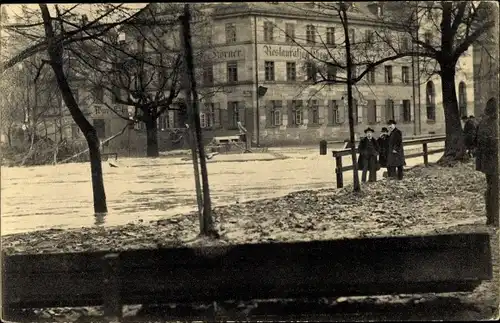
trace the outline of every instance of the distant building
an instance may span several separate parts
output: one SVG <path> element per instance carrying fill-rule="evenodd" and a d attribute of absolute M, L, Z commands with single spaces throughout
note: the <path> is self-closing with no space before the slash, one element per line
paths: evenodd
<path fill-rule="evenodd" d="M 241 122 L 251 134 L 253 143 L 261 145 L 315 144 L 322 139 L 343 141 L 348 135 L 348 125 L 345 84 L 313 85 L 311 80 L 315 77 L 307 65 L 307 49 L 319 57 L 327 58 L 325 43 L 332 53 L 343 39 L 342 26 L 333 14 L 328 16 L 314 15 L 306 10 L 315 4 L 295 3 L 257 3 L 232 3 L 207 5 L 204 9 L 212 17 L 208 36 L 193 39 L 197 50 L 205 48 L 203 63 L 198 64 L 199 70 L 198 82 L 202 98 L 200 116 L 206 142 L 215 136 L 235 135 L 239 133 L 237 122 Z M 378 131 L 390 119 L 395 119 L 406 136 L 444 133 L 444 117 L 439 76 L 428 79 L 423 67 L 406 58 L 380 65 L 359 82 L 355 94 L 355 132 L 361 135 L 368 124 Z M 126 116 L 128 107 L 119 105 L 103 89 L 79 86 L 79 97 L 101 138 L 106 138 L 120 131 L 127 122 L 98 102 L 103 100 Z M 351 34 L 354 42 L 367 39 L 374 28 L 373 19 L 385 13 L 377 2 L 356 3 L 356 9 L 350 14 Z M 472 55 L 468 54 L 459 61 L 460 68 L 457 74 L 457 92 L 461 115 L 468 115 L 474 112 L 474 87 L 472 71 Z M 179 148 L 187 143 L 179 137 L 185 124 L 180 122 L 176 111 L 170 111 L 158 119 L 160 150 Z M 126 151 L 131 149 L 133 154 L 142 154 L 145 150 L 145 130 L 141 123 L 128 135 L 126 134 L 110 142 L 109 149 Z M 422 26 L 420 32 L 422 39 L 433 39 L 426 26 Z M 73 130 L 70 137 L 83 139 L 78 130 Z M 258 96 L 259 87 L 268 89 Z M 86 95 L 95 98 L 84 103 Z M 401 42 L 407 42 L 402 38 L 397 39 Z"/>

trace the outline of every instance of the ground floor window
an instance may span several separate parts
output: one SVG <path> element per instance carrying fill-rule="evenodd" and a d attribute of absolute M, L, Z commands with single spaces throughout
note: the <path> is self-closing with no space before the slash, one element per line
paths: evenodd
<path fill-rule="evenodd" d="M 426 110 L 427 116 L 427 120 L 431 121 L 435 121 L 436 117 L 435 112 L 435 106 L 431 105 L 432 106 L 427 106 Z"/>

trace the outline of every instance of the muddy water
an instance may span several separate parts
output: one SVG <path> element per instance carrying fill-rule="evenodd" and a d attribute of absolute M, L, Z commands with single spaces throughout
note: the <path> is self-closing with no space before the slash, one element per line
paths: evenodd
<path fill-rule="evenodd" d="M 63 164 L 65 165 L 18 168 L 2 168 L 1 181 L 1 235 L 53 228 L 75 228 L 94 225 L 90 171 L 88 164 Z M 330 153 L 325 156 L 320 156 L 317 149 L 281 149 L 278 153 L 289 158 L 272 160 L 277 154 L 218 155 L 208 165 L 209 178 L 212 200 L 215 206 L 255 199 L 279 196 L 298 190 L 325 188 L 335 186 L 334 162 Z M 107 197 L 109 213 L 105 220 L 105 225 L 112 226 L 141 220 L 146 221 L 162 218 L 194 210 L 196 203 L 192 163 L 183 157 L 154 159 L 136 158 L 122 158 L 118 160 L 118 168 L 111 167 L 108 162 L 103 162 L 104 179 Z M 409 166 L 422 163 L 422 158 L 413 158 L 407 162 Z M 351 182 L 351 173 L 344 173 L 344 180 L 347 185 Z M 438 159 L 439 155 L 430 156 L 430 162 Z M 240 162 L 246 159 L 253 159 L 245 162 Z M 345 165 L 351 164 L 346 160 Z M 382 172 L 377 176 L 382 177 Z"/>

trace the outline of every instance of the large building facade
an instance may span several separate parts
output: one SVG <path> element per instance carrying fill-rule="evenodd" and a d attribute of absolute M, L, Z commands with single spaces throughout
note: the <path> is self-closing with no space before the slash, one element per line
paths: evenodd
<path fill-rule="evenodd" d="M 336 15 L 316 15 L 307 4 L 291 3 L 229 3 L 209 6 L 211 37 L 194 39 L 195 44 L 204 54 L 202 63 L 198 63 L 201 119 L 205 139 L 209 141 L 215 136 L 235 135 L 239 133 L 237 123 L 241 122 L 251 134 L 253 144 L 266 146 L 281 145 L 315 144 L 321 139 L 342 141 L 348 137 L 347 89 L 345 84 L 336 82 L 319 83 L 321 70 L 311 69 L 311 60 L 328 61 L 332 55 L 342 58 L 345 46 L 342 25 Z M 440 79 L 436 76 L 429 77 L 425 64 L 415 59 L 405 58 L 383 63 L 365 75 L 356 85 L 354 91 L 355 106 L 354 113 L 355 131 L 359 137 L 368 126 L 379 132 L 389 119 L 395 119 L 405 136 L 445 133 Z M 112 97 L 89 87 L 78 86 L 79 100 L 102 138 L 107 138 L 121 131 L 127 123 L 99 101 L 105 101 L 126 116 L 128 107 L 114 103 Z M 378 27 L 373 21 L 381 11 L 375 3 L 359 3 L 359 8 L 350 14 L 350 37 L 354 44 L 366 42 Z M 186 147 L 184 123 L 179 117 L 177 111 L 169 111 L 158 119 L 159 148 L 165 150 Z M 461 115 L 474 114 L 474 92 L 471 53 L 460 59 L 457 71 L 456 84 Z M 108 149 L 141 156 L 146 150 L 146 128 L 141 124 L 110 142 Z M 66 127 L 66 135 L 75 140 L 84 140 L 74 125 L 71 130 Z M 422 39 L 436 38 L 423 26 L 420 31 Z M 404 39 L 397 36 L 398 46 L 409 46 Z M 362 73 L 366 67 L 359 64 L 356 73 Z M 322 74 L 334 74 L 338 72 L 328 70 Z M 339 70 L 338 79 L 345 77 Z"/>

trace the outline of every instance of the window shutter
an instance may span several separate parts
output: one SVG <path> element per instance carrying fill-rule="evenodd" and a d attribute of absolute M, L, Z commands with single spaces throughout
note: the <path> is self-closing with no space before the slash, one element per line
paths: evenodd
<path fill-rule="evenodd" d="M 289 126 L 293 125 L 293 109 L 292 111 L 293 104 L 292 100 L 288 100 L 287 103 L 287 113 L 288 121 L 287 125 Z"/>
<path fill-rule="evenodd" d="M 398 105 L 397 103 L 396 110 L 397 110 L 396 113 L 398 116 L 398 120 L 395 121 L 404 121 L 404 107 L 402 99 L 401 102 L 400 100 Z"/>
<path fill-rule="evenodd" d="M 220 103 L 214 103 L 214 128 L 216 128 L 216 129 L 221 127 L 221 114 Z"/>
<path fill-rule="evenodd" d="M 357 108 L 357 122 L 358 124 L 362 124 L 363 122 L 363 105 L 362 105 L 358 102 L 357 101 L 357 106 L 354 107 Z"/>
<path fill-rule="evenodd" d="M 308 124 L 312 124 L 313 122 L 313 112 L 312 105 L 309 103 L 307 107 L 307 114 Z M 305 124 L 305 119 L 303 123 Z"/>
<path fill-rule="evenodd" d="M 272 107 L 273 109 L 272 101 L 268 100 L 265 105 L 266 109 L 266 126 L 269 127 L 273 126 L 272 117 L 272 112 L 273 114 Z"/>
<path fill-rule="evenodd" d="M 318 112 L 319 116 L 319 124 L 321 125 L 325 123 L 325 107 L 324 102 L 325 101 L 321 100 L 319 102 Z"/>
<path fill-rule="evenodd" d="M 227 105 L 226 109 L 220 109 L 221 113 L 221 124 L 224 129 L 228 129 L 230 128 L 229 121 L 229 105 Z"/>
<path fill-rule="evenodd" d="M 238 114 L 239 120 L 243 126 L 246 126 L 246 110 L 245 106 L 243 102 L 238 102 L 237 104 L 239 113 Z"/>
<path fill-rule="evenodd" d="M 376 103 L 376 100 L 374 100 L 376 115 L 376 122 L 379 123 L 381 122 L 382 118 L 382 112 L 381 105 Z"/>
<path fill-rule="evenodd" d="M 350 122 L 349 121 L 349 114 L 348 105 L 341 101 L 341 105 L 339 107 L 339 116 L 340 114 L 341 123 L 347 122 L 346 123 Z"/>
<path fill-rule="evenodd" d="M 386 122 L 390 120 L 393 117 L 390 114 L 390 101 L 391 100 L 387 99 L 385 101 L 385 109 L 384 114 L 385 120 Z"/>

